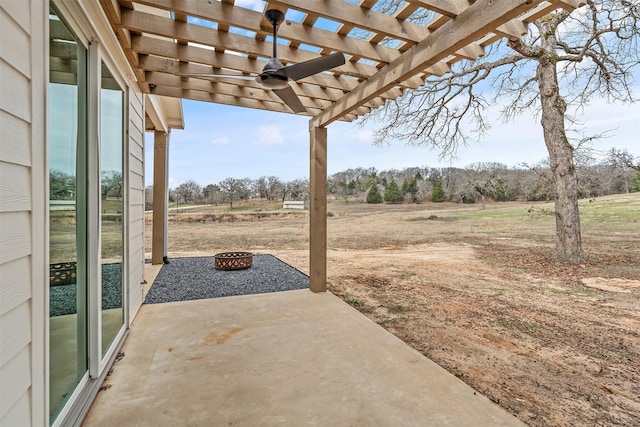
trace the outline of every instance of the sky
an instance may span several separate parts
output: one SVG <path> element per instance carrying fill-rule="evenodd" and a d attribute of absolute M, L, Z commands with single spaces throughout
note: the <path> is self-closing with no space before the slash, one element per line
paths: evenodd
<path fill-rule="evenodd" d="M 173 188 L 188 180 L 194 180 L 202 186 L 218 183 L 227 177 L 256 179 L 261 176 L 274 175 L 286 181 L 309 176 L 309 117 L 260 110 L 183 100 L 185 130 L 172 130 L 170 138 L 169 171 L 169 187 Z M 503 123 L 499 117 L 498 108 L 486 110 L 492 125 L 487 136 L 459 148 L 456 159 L 439 160 L 439 152 L 425 147 L 411 147 L 400 141 L 392 141 L 382 146 L 373 145 L 376 123 L 367 123 L 364 127 L 355 122 L 334 122 L 328 126 L 328 174 L 356 167 L 374 167 L 379 170 L 398 169 L 415 166 L 444 167 L 464 167 L 475 162 L 497 162 L 516 167 L 522 163 L 534 164 L 548 158 L 539 118 L 527 112 L 510 123 Z M 640 156 L 640 102 L 632 105 L 608 104 L 601 100 L 595 100 L 577 117 L 583 122 L 584 136 L 605 133 L 609 136 L 593 144 L 593 148 L 605 153 L 611 148 L 625 149 L 636 156 Z M 153 134 L 147 132 L 145 142 L 146 185 L 153 185 Z M 640 97 L 640 87 L 635 93 Z"/>
<path fill-rule="evenodd" d="M 77 142 L 75 137 L 70 139 L 69 135 L 76 135 L 78 127 L 77 123 L 78 119 L 77 93 L 78 89 L 77 85 L 50 83 L 49 88 L 49 112 L 51 116 L 49 122 L 49 135 L 50 139 L 49 160 L 51 169 L 60 171 L 73 176 L 76 174 L 76 156 Z M 103 89 L 101 91 L 101 139 L 103 148 L 100 155 L 101 171 L 122 171 L 123 167 L 122 155 L 123 125 L 123 91 Z"/>

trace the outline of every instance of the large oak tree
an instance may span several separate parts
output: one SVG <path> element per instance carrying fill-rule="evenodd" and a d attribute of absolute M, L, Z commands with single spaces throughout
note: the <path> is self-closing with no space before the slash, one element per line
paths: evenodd
<path fill-rule="evenodd" d="M 502 114 L 507 119 L 532 110 L 539 114 L 555 186 L 556 246 L 554 258 L 562 261 L 579 262 L 584 259 L 578 204 L 578 187 L 574 155 L 575 148 L 567 132 L 589 124 L 580 124 L 579 109 L 597 97 L 616 102 L 633 102 L 634 71 L 640 63 L 639 31 L 640 0 L 591 0 L 572 12 L 558 10 L 533 22 L 527 35 L 490 46 L 484 57 L 474 62 L 461 60 L 452 67 L 452 72 L 440 77 L 429 77 L 421 88 L 406 92 L 404 96 L 373 112 L 369 118 L 384 124 L 376 133 L 377 142 L 401 139 L 417 145 L 426 144 L 440 149 L 444 156 L 455 153 L 459 145 L 467 143 L 470 137 L 485 134 L 489 125 L 485 112 L 488 105 L 503 105 Z"/>

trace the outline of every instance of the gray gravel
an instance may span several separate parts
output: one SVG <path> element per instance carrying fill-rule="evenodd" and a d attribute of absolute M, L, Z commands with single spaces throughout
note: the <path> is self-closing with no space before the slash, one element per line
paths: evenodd
<path fill-rule="evenodd" d="M 145 299 L 145 303 L 149 304 L 212 298 L 228 296 L 265 293 L 309 288 L 309 280 L 308 276 L 271 255 L 254 255 L 252 267 L 243 270 L 223 271 L 214 269 L 214 257 L 173 258 L 169 260 L 171 264 L 165 264 L 161 269 Z"/>

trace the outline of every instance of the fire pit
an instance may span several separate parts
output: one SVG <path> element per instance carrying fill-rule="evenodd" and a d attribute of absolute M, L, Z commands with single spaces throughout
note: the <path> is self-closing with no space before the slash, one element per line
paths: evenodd
<path fill-rule="evenodd" d="M 215 260 L 215 269 L 222 270 L 233 270 L 246 269 L 252 266 L 253 260 L 253 254 L 248 252 L 227 252 L 223 253 L 219 253 L 214 256 Z"/>

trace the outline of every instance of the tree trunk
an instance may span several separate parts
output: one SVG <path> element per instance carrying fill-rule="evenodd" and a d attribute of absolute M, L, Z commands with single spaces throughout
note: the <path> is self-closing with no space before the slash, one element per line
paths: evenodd
<path fill-rule="evenodd" d="M 551 170 L 555 180 L 556 249 L 553 257 L 557 260 L 571 262 L 580 262 L 584 260 L 581 237 L 580 220 L 578 205 L 578 184 L 573 155 L 574 149 L 567 140 L 564 123 L 566 104 L 559 92 L 557 78 L 556 62 L 554 57 L 555 37 L 555 31 L 548 30 L 544 24 L 540 31 L 543 36 L 543 44 L 547 53 L 538 60 L 538 80 L 540 89 L 542 110 L 542 124 L 545 142 L 549 153 Z"/>

